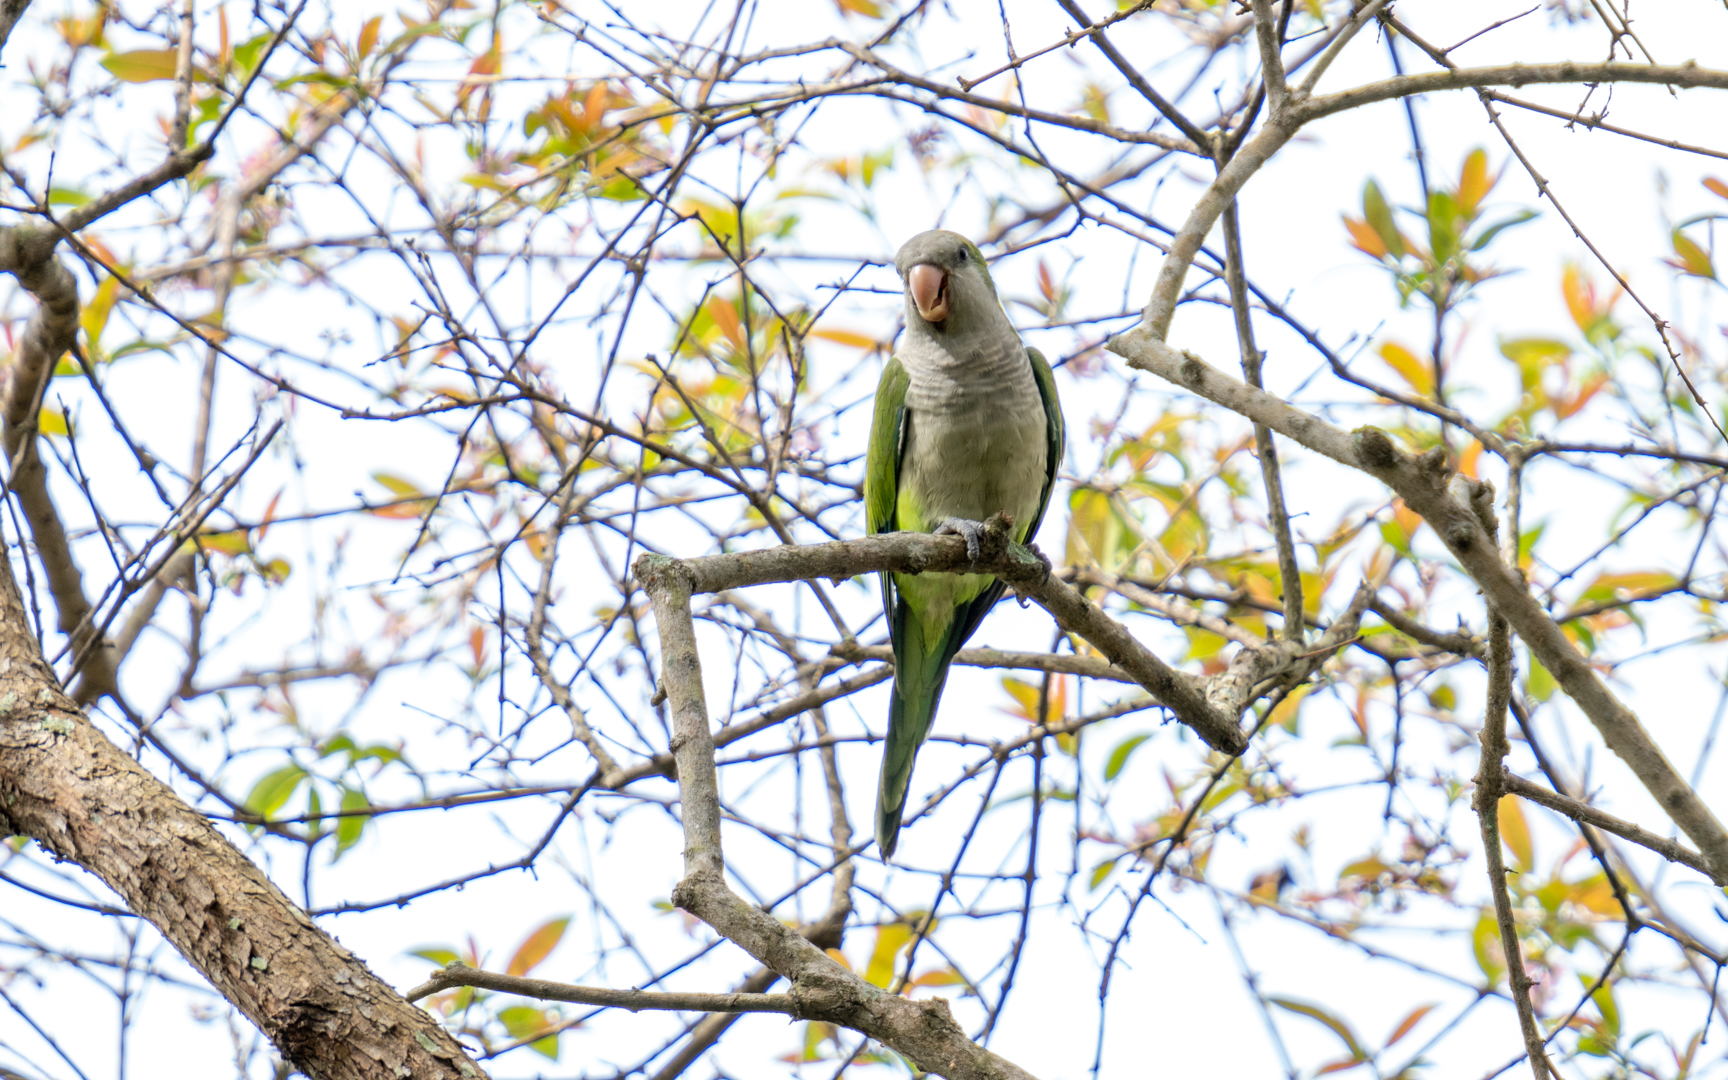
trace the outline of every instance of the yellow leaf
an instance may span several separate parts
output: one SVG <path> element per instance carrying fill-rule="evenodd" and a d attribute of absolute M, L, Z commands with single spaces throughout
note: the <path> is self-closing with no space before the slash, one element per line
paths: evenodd
<path fill-rule="evenodd" d="M 1424 397 L 1431 396 L 1434 388 L 1433 372 L 1430 364 L 1419 358 L 1409 350 L 1396 342 L 1385 342 L 1378 351 L 1381 358 L 1401 376 L 1411 388 Z"/>
<path fill-rule="evenodd" d="M 69 437 L 72 431 L 71 425 L 66 415 L 58 409 L 44 406 L 39 414 L 38 429 L 43 434 L 54 436 Z"/>
<path fill-rule="evenodd" d="M 1599 873 L 1572 885 L 1568 898 L 1574 903 L 1599 916 L 1612 919 L 1624 919 L 1624 910 L 1615 895 L 1611 885 L 1604 874 Z"/>
<path fill-rule="evenodd" d="M 1298 732 L 1298 719 L 1300 707 L 1304 699 L 1312 688 L 1311 683 L 1300 687 L 1290 693 L 1274 708 L 1269 719 L 1270 723 L 1281 727 L 1292 735 Z"/>
<path fill-rule="evenodd" d="M 1468 155 L 1464 164 L 1457 195 L 1458 208 L 1465 217 L 1473 218 L 1482 199 L 1494 185 L 1487 172 L 1487 155 L 1483 149 L 1477 148 Z"/>
<path fill-rule="evenodd" d="M 896 958 L 898 954 L 911 940 L 912 932 L 911 926 L 904 922 L 895 922 L 878 926 L 876 941 L 865 974 L 866 981 L 879 987 L 887 987 L 893 979 Z"/>
<path fill-rule="evenodd" d="M 1520 801 L 1514 795 L 1505 795 L 1499 801 L 1498 813 L 1501 839 L 1512 855 L 1518 869 L 1527 869 L 1533 865 L 1533 846 L 1527 820 L 1524 815 Z"/>
<path fill-rule="evenodd" d="M 925 972 L 908 981 L 906 989 L 908 993 L 915 988 L 929 986 L 944 986 L 965 985 L 965 980 L 958 972 L 951 968 L 944 968 Z"/>
<path fill-rule="evenodd" d="M 195 538 L 201 549 L 216 551 L 231 555 L 244 554 L 252 550 L 248 531 L 243 529 L 226 532 L 200 534 Z"/>
<path fill-rule="evenodd" d="M 80 313 L 80 323 L 85 332 L 87 343 L 93 352 L 97 350 L 101 336 L 118 296 L 119 281 L 117 277 L 110 275 L 102 281 L 91 300 Z M 128 271 L 130 267 L 123 267 L 122 272 Z"/>
<path fill-rule="evenodd" d="M 131 52 L 110 54 L 101 61 L 101 65 L 117 78 L 123 81 L 137 83 L 171 79 L 175 78 L 177 57 L 175 50 L 139 50 Z"/>
<path fill-rule="evenodd" d="M 525 975 L 545 959 L 561 939 L 571 918 L 567 916 L 546 922 L 531 933 L 519 947 L 507 966 L 507 974 L 514 976 Z"/>
<path fill-rule="evenodd" d="M 862 15 L 869 18 L 882 18 L 882 7 L 874 0 L 835 0 L 836 7 L 844 14 L 849 13 Z"/>
<path fill-rule="evenodd" d="M 382 472 L 376 472 L 372 474 L 372 479 L 388 489 L 395 495 L 406 497 L 420 494 L 418 487 L 410 481 L 395 475 Z"/>
<path fill-rule="evenodd" d="M 1041 685 L 1010 677 L 1002 679 L 1002 686 L 1016 702 L 1016 708 L 1001 710 L 1032 723 L 1037 715 Z M 1048 723 L 1058 721 L 1065 715 L 1067 676 L 1055 676 L 1052 680 L 1044 715 Z"/>
<path fill-rule="evenodd" d="M 1643 572 L 1605 573 L 1598 575 L 1584 591 L 1579 602 L 1596 602 L 1620 599 L 1631 599 L 1667 591 L 1675 587 L 1679 582 L 1671 573 L 1652 571 Z"/>
<path fill-rule="evenodd" d="M 1713 263 L 1708 254 L 1692 240 L 1679 230 L 1675 230 L 1672 236 L 1673 247 L 1679 259 L 1671 263 L 1688 275 L 1715 280 L 1716 274 Z"/>

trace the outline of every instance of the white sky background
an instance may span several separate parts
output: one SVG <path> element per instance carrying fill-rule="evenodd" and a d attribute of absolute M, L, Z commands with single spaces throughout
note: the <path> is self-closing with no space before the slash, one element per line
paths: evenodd
<path fill-rule="evenodd" d="M 596 800 L 537 877 L 507 873 L 397 909 L 324 920 L 345 944 L 402 989 L 421 981 L 429 966 L 406 950 L 476 937 L 497 962 L 545 917 L 575 913 L 566 941 L 537 976 L 627 986 L 641 974 L 626 962 L 593 967 L 591 944 L 614 937 L 571 879 L 596 880 L 641 947 L 661 964 L 693 949 L 674 916 L 654 912 L 681 873 L 680 838 L 671 814 L 646 804 L 624 817 L 609 846 L 597 815 L 630 804 Z M 1410 205 L 1417 189 L 1402 106 L 1389 102 L 1318 122 L 1252 181 L 1240 199 L 1249 273 L 1337 347 L 1352 335 L 1425 342 L 1424 317 L 1396 311 L 1386 275 L 1347 245 L 1339 214 L 1359 211 L 1362 181 L 1375 176 L 1395 204 Z M 1162 886 L 1142 910 L 1112 989 L 1104 1076 L 1276 1076 L 1282 1072 L 1205 895 Z M 1653 306 L 1722 363 L 1711 285 L 1675 279 L 1659 262 L 1672 221 L 1721 205 L 1697 181 L 1728 166 L 1505 109 L 1509 127 L 1586 233 Z M 976 235 L 985 224 L 977 193 L 1023 182 L 1028 203 L 1048 198 L 1048 183 L 980 161 L 980 183 L 951 190 L 925 183 L 903 142 L 924 117 L 866 99 L 828 103 L 800 135 L 811 154 L 836 156 L 898 146 L 875 223 L 834 204 L 799 199 L 800 244 L 878 260 L 934 221 Z M 1054 874 L 1041 883 L 1036 929 L 993 1049 L 1044 1078 L 1083 1077 L 1091 1064 L 1100 950 L 1071 928 L 1087 904 L 1084 861 L 1068 908 Z M 1514 162 L 1493 195 L 1500 205 L 1543 212 L 1495 246 L 1496 261 L 1524 270 L 1481 287 L 1450 379 L 1503 401 L 1517 373 L 1495 350 L 1496 337 L 1571 336 L 1558 282 L 1562 263 L 1588 256 Z M 1413 1003 L 1443 1002 L 1402 1046 L 1414 1050 L 1475 995 L 1354 954 L 1260 914 L 1238 928 L 1263 990 L 1323 1003 L 1348 1017 L 1367 1041 L 1381 1040 Z M 546 804 L 501 804 L 497 809 L 397 817 L 316 880 L 313 905 L 386 896 L 516 856 L 547 820 Z M 447 467 L 447 447 L 428 429 L 356 426 L 301 402 L 292 432 L 304 479 L 275 457 L 243 493 L 253 513 L 287 480 L 286 501 L 328 507 L 384 469 L 434 487 Z M 1683 769 L 1690 769 L 1715 705 L 1722 654 L 1688 649 L 1622 668 L 1617 688 Z M 356 735 L 408 744 L 422 768 L 460 768 L 468 751 L 453 738 L 430 744 L 425 714 L 454 712 L 469 691 L 447 668 L 386 676 L 355 715 Z M 152 989 L 132 1033 L 133 1075 L 226 1076 L 231 1056 L 224 1022 L 192 1019 L 193 995 Z M 1077 292 L 1076 313 L 1121 311 L 1129 247 L 1120 238 L 1089 231 L 995 265 L 1004 295 L 1029 295 L 1040 256 Z M 1622 491 L 1555 470 L 1534 473 L 1525 521 L 1549 520 L 1542 556 L 1564 566 L 1596 545 Z M 1315 826 L 1312 865 L 1293 863 L 1300 885 L 1325 884 L 1380 842 L 1384 787 L 1367 786 L 1304 802 Z M 492 1065 L 496 1077 L 601 1075 L 638 1059 L 669 1017 L 608 1017 L 567 1037 L 557 1066 L 522 1051 Z M 89 1078 L 112 1076 L 112 998 L 69 969 L 29 998 Z M 187 443 L 196 365 L 117 365 L 109 385 L 143 439 L 169 448 Z M 1728 39 L 1728 12 L 1709 0 L 1638 6 L 1636 28 L 1657 61 L 1718 65 Z M 920 36 L 923 68 L 945 78 L 992 69 L 1003 57 L 996 4 L 968 2 L 934 18 Z M 1724 96 L 1618 86 L 1610 119 L 1631 128 L 1718 146 L 1724 131 Z M 1461 64 L 1601 57 L 1607 46 L 1598 23 L 1568 27 L 1539 12 L 1463 48 Z M 1433 177 L 1452 180 L 1467 149 L 1484 145 L 1496 170 L 1508 159 L 1473 94 L 1456 93 L 1417 104 Z M 1300 530 L 1323 536 L 1344 512 L 1376 506 L 1384 495 L 1362 477 L 1294 452 L 1286 471 Z M 301 307 L 280 290 L 242 310 L 251 332 L 307 347 L 320 330 L 347 326 L 357 342 L 347 359 L 376 348 L 369 322 L 312 290 Z M 1510 1006 L 1485 1003 L 1436 1052 L 1431 1076 L 1477 1076 L 1513 1057 L 1519 1041 Z M 376 620 L 359 586 L 389 577 L 412 525 L 380 521 L 360 524 L 346 548 L 353 640 L 366 641 Z M 1317 698 L 1285 777 L 1309 788 L 1373 775 L 1361 754 L 1327 749 L 1349 721 Z M 1140 751 L 1111 808 L 1122 825 L 1164 805 L 1162 769 L 1191 770 L 1194 744 L 1168 728 Z M 937 727 L 978 736 L 1017 734 L 994 673 L 957 669 Z M 1212 872 L 1237 886 L 1285 856 L 1292 817 L 1268 814 L 1218 846 Z M 113 925 L 0 886 L 0 917 L 101 952 Z M 1061 378 L 1073 472 L 1089 473 L 1097 453 L 1088 421 L 1117 407 L 1119 380 Z M 766 5 L 749 43 L 756 47 L 867 32 L 821 4 Z M 800 1029 L 766 1015 L 742 1019 L 715 1058 L 731 1075 L 764 1075 L 760 1061 L 796 1047 Z M 1405 0 L 1398 14 L 1433 41 L 1450 44 L 1520 6 Z M 1382 935 L 1384 945 L 1475 984 L 1467 936 L 1433 934 L 1456 917 L 1439 909 L 1421 931 Z M 1084 47 L 1038 59 L 1025 69 L 1027 96 L 1067 108 L 1101 59 Z M 152 163 L 165 89 L 127 88 L 113 105 L 115 144 Z M 266 615 L 245 625 L 247 652 L 266 663 L 301 638 L 306 593 L 292 581 Z M 1228 370 L 1236 353 L 1226 311 L 1193 304 L 1179 312 L 1170 340 Z M 903 864 L 939 868 L 976 806 L 972 795 L 905 833 Z M 1269 388 L 1287 393 L 1323 361 L 1268 320 L 1260 321 Z M 571 323 L 546 343 L 573 400 L 592 394 L 594 331 Z M 1591 773 L 1612 811 L 1660 829 L 1665 820 L 1618 764 L 1598 750 Z M 729 854 L 746 882 L 773 894 L 799 870 L 762 843 L 728 832 Z M 1628 1031 L 1659 1028 L 1681 1041 L 1703 1018 L 1673 1013 L 1674 998 L 1650 988 L 1624 994 Z M 1004 604 L 974 640 L 978 645 L 1047 647 L 1046 617 Z M 172 644 L 158 640 L 128 667 L 128 694 L 156 703 L 178 675 Z M 1059 37 L 1067 22 L 1054 3 L 1008 3 L 1016 47 L 1023 53 Z M 849 745 L 842 754 L 855 830 L 869 829 L 877 750 Z M 1387 76 L 1385 46 L 1365 33 L 1325 77 L 1323 90 Z M 1024 863 L 1022 803 L 990 814 L 977 844 L 1015 869 Z M 1306 1070 L 1339 1054 L 1334 1036 L 1287 1013 L 1276 1018 L 1294 1060 Z M 1013 918 L 951 923 L 941 941 L 957 955 L 995 956 Z M 867 293 L 835 305 L 829 324 L 887 333 L 897 301 Z M 237 438 L 253 415 L 251 384 L 225 369 L 216 443 Z M 1184 216 L 1204 171 L 1190 161 L 1163 184 L 1154 211 L 1172 226 Z M 725 945 L 670 985 L 719 991 L 744 968 Z M 122 469 L 97 489 L 111 513 L 151 520 L 151 503 Z M 880 728 L 887 700 L 880 687 L 829 713 L 846 733 Z M 851 377 L 845 399 L 866 398 L 878 368 L 832 348 L 817 378 Z M 271 536 L 301 574 L 313 571 L 329 536 L 285 527 Z M 73 1074 L 3 1008 L 0 1038 L 57 1077 Z M 1579 716 L 1544 711 L 1552 744 L 1570 743 L 1574 774 L 1594 740 Z M 1662 551 L 1659 530 L 1609 567 L 1683 566 L 1689 551 Z M 934 878 L 902 870 L 885 882 L 901 911 L 927 904 Z M 933 743 L 923 755 L 913 805 L 948 766 L 976 755 Z M 625 357 L 666 348 L 665 322 L 644 318 L 625 339 Z M 1089 755 L 1157 722 L 1146 713 L 1089 732 Z M 309 689 L 297 699 L 307 714 L 335 726 L 350 699 Z M 1313 410 L 1360 398 L 1322 375 L 1296 399 Z M 297 900 L 300 869 L 279 849 L 249 847 Z M 1131 55 L 1169 55 L 1167 38 L 1124 28 L 1116 38 Z M 808 296 L 856 267 L 792 264 Z M 1728 765 L 1714 758 L 1700 787 L 1712 806 L 1728 807 Z M 1717 929 L 1705 888 L 1677 890 L 1699 930 Z M 1127 289 L 1129 308 L 1144 303 L 1157 263 L 1142 251 Z M 709 662 L 710 711 L 719 721 L 732 690 L 724 663 Z M 230 788 L 239 792 L 281 758 L 261 755 L 230 767 Z M 1549 864 L 1571 841 L 1552 821 L 1538 828 L 1538 863 Z M 531 780 L 578 780 L 588 765 L 566 751 Z M 871 617 L 874 589 L 836 590 L 855 626 Z M 863 452 L 862 413 L 856 409 L 825 436 Z M 1652 644 L 1682 637 L 1688 623 L 1678 609 L 1651 621 Z M 1081 137 L 1039 132 L 1052 155 L 1097 153 Z M 24 50 L 40 38 L 22 30 L 8 51 L 7 81 L 25 78 Z M 663 4 L 653 16 L 677 35 L 697 5 Z M 1581 91 L 1525 87 L 1523 96 L 1570 108 Z M 826 831 L 813 768 L 805 780 L 810 829 Z M 1190 113 L 1205 119 L 1210 85 L 1235 79 L 1227 67 L 1204 78 Z M 1053 510 L 1042 532 L 1045 549 L 1060 553 L 1066 516 Z M 1068 838 L 1051 829 L 1046 866 L 1066 867 Z M 1457 843 L 1476 846 L 1475 824 L 1461 808 L 1452 821 Z M 1180 654 L 1180 638 L 1140 624 L 1164 656 Z M 591 604 L 573 565 L 565 602 L 578 611 Z M 1028 332 L 1049 353 L 1067 352 L 1071 334 Z M 374 799 L 413 798 L 416 786 L 384 779 Z M 1479 702 L 1479 684 L 1459 674 L 1462 718 Z M 1718 1027 L 1705 1059 L 1717 1075 L 1728 1031 Z M 1183 83 L 1185 59 L 1154 75 L 1165 90 Z M 159 963 L 196 983 L 174 953 L 156 942 Z M 766 787 L 750 805 L 767 814 L 785 787 Z M 72 169 L 92 148 L 65 146 L 57 169 Z M 893 289 L 893 274 L 875 268 L 857 284 Z M 362 406 L 359 389 L 332 377 L 325 387 Z M 1004 777 L 1002 791 L 1027 789 L 1025 767 Z M 1366 420 L 1340 406 L 1325 414 L 1346 427 Z M 1122 93 L 1111 104 L 1126 119 L 1143 112 Z M 855 961 L 868 950 L 868 930 L 848 938 Z M 91 422 L 91 454 L 115 450 Z M 1480 866 L 1462 870 L 1463 889 L 1480 890 Z M 136 241 L 117 227 L 102 234 L 117 249 Z M 640 399 L 642 386 L 623 379 L 618 401 Z M 727 797 L 741 797 L 744 775 L 727 774 Z M 859 879 L 872 891 L 886 884 L 874 867 Z M 998 888 L 999 907 L 1018 905 L 1017 891 Z M 492 299 L 522 305 L 514 283 Z M 874 920 L 875 901 L 859 895 L 860 916 Z M 576 76 L 601 74 L 584 52 Z M 1474 597 L 1449 598 L 1474 620 Z M 10 138 L 29 118 L 0 119 Z M 689 299 L 709 272 L 691 269 Z M 1120 905 L 1100 917 L 1114 933 Z M 86 545 L 84 566 L 106 556 Z M 535 289 L 562 289 L 547 273 Z"/>

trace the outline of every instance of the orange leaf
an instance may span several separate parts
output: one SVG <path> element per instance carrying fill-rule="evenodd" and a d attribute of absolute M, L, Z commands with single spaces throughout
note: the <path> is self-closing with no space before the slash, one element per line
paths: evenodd
<path fill-rule="evenodd" d="M 1398 1025 L 1386 1042 L 1386 1046 L 1391 1046 L 1407 1035 L 1421 1020 L 1425 1016 L 1437 1006 L 1433 1004 L 1428 1004 L 1412 1010 Z"/>
<path fill-rule="evenodd" d="M 358 39 L 357 50 L 359 57 L 363 58 L 370 54 L 373 49 L 377 44 L 382 16 L 375 15 L 364 23 Z"/>
<path fill-rule="evenodd" d="M 744 336 L 736 306 L 728 299 L 715 295 L 709 301 L 707 306 L 711 317 L 716 325 L 733 345 L 741 350 L 744 346 Z"/>
<path fill-rule="evenodd" d="M 585 98 L 583 119 L 586 130 L 591 132 L 599 128 L 605 112 L 609 97 L 608 85 L 603 81 L 593 84 Z"/>
<path fill-rule="evenodd" d="M 1570 395 L 1563 400 L 1552 401 L 1552 406 L 1558 419 L 1565 419 L 1581 410 L 1588 402 L 1608 381 L 1607 373 L 1598 373 L 1589 377 L 1574 395 Z"/>
<path fill-rule="evenodd" d="M 1415 533 L 1423 523 L 1422 517 L 1406 505 L 1402 499 L 1395 499 L 1392 505 L 1393 518 L 1407 540 L 1413 537 Z"/>
<path fill-rule="evenodd" d="M 1376 258 L 1384 258 L 1388 253 L 1388 248 L 1377 232 L 1364 220 L 1346 216 L 1342 219 L 1351 236 L 1353 246 Z"/>
<path fill-rule="evenodd" d="M 558 944 L 571 918 L 567 916 L 549 921 L 532 932 L 513 955 L 507 967 L 507 974 L 515 976 L 525 975 L 544 960 Z"/>
<path fill-rule="evenodd" d="M 1479 458 L 1483 448 L 1482 444 L 1474 438 L 1461 454 L 1459 460 L 1458 471 L 1471 478 L 1478 478 L 1477 470 Z"/>
<path fill-rule="evenodd" d="M 1617 287 L 1612 297 L 1604 302 L 1598 299 L 1594 285 L 1577 264 L 1568 264 L 1563 272 L 1562 291 L 1569 311 L 1576 325 L 1587 333 L 1603 318 L 1607 316 L 1621 294 L 1621 290 Z"/>
<path fill-rule="evenodd" d="M 879 347 L 879 341 L 869 335 L 856 331 L 841 329 L 822 328 L 810 331 L 810 336 L 866 350 L 873 350 Z"/>
<path fill-rule="evenodd" d="M 1728 198 L 1728 184 L 1715 177 L 1706 177 L 1702 182 L 1705 188 L 1721 197 Z"/>
<path fill-rule="evenodd" d="M 284 490 L 279 488 L 278 492 L 273 496 L 266 508 L 258 529 L 258 539 L 261 543 L 267 534 L 269 526 L 274 520 L 277 507 Z"/>

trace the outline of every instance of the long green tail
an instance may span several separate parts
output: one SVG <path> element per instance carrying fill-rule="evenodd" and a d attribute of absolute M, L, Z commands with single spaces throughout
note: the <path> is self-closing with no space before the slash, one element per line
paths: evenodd
<path fill-rule="evenodd" d="M 889 720 L 879 783 L 876 838 L 884 859 L 893 856 L 917 751 L 928 734 L 938 706 L 953 652 L 942 647 L 930 653 L 924 650 L 916 619 L 908 619 L 908 632 L 896 652 L 896 676 L 891 693 Z"/>
<path fill-rule="evenodd" d="M 1000 580 L 992 580 L 975 596 L 960 603 L 937 641 L 926 641 L 923 621 L 915 616 L 904 593 L 895 596 L 884 582 L 884 593 L 889 612 L 890 641 L 895 655 L 896 675 L 891 693 L 890 713 L 879 785 L 876 836 L 883 858 L 890 858 L 895 850 L 916 753 L 931 730 L 948 672 L 954 658 L 1007 588 Z"/>

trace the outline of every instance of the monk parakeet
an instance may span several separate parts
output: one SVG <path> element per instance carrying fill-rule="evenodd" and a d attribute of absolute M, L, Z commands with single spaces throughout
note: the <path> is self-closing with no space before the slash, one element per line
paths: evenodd
<path fill-rule="evenodd" d="M 1063 450 L 1063 423 L 1052 370 L 1040 353 L 1023 345 L 999 301 L 985 261 L 975 244 L 952 232 L 934 230 L 912 237 L 895 256 L 906 300 L 906 333 L 897 354 L 885 365 L 875 399 L 864 489 L 868 532 L 910 531 L 962 535 L 975 559 L 985 520 L 1001 512 L 1012 517 L 1014 538 L 1024 544 L 1034 535 L 1047 507 Z M 896 668 L 880 779 L 876 838 L 884 858 L 893 855 L 917 750 L 929 732 L 951 661 L 1005 591 L 1005 584 L 989 574 L 881 574 L 881 591 Z"/>

